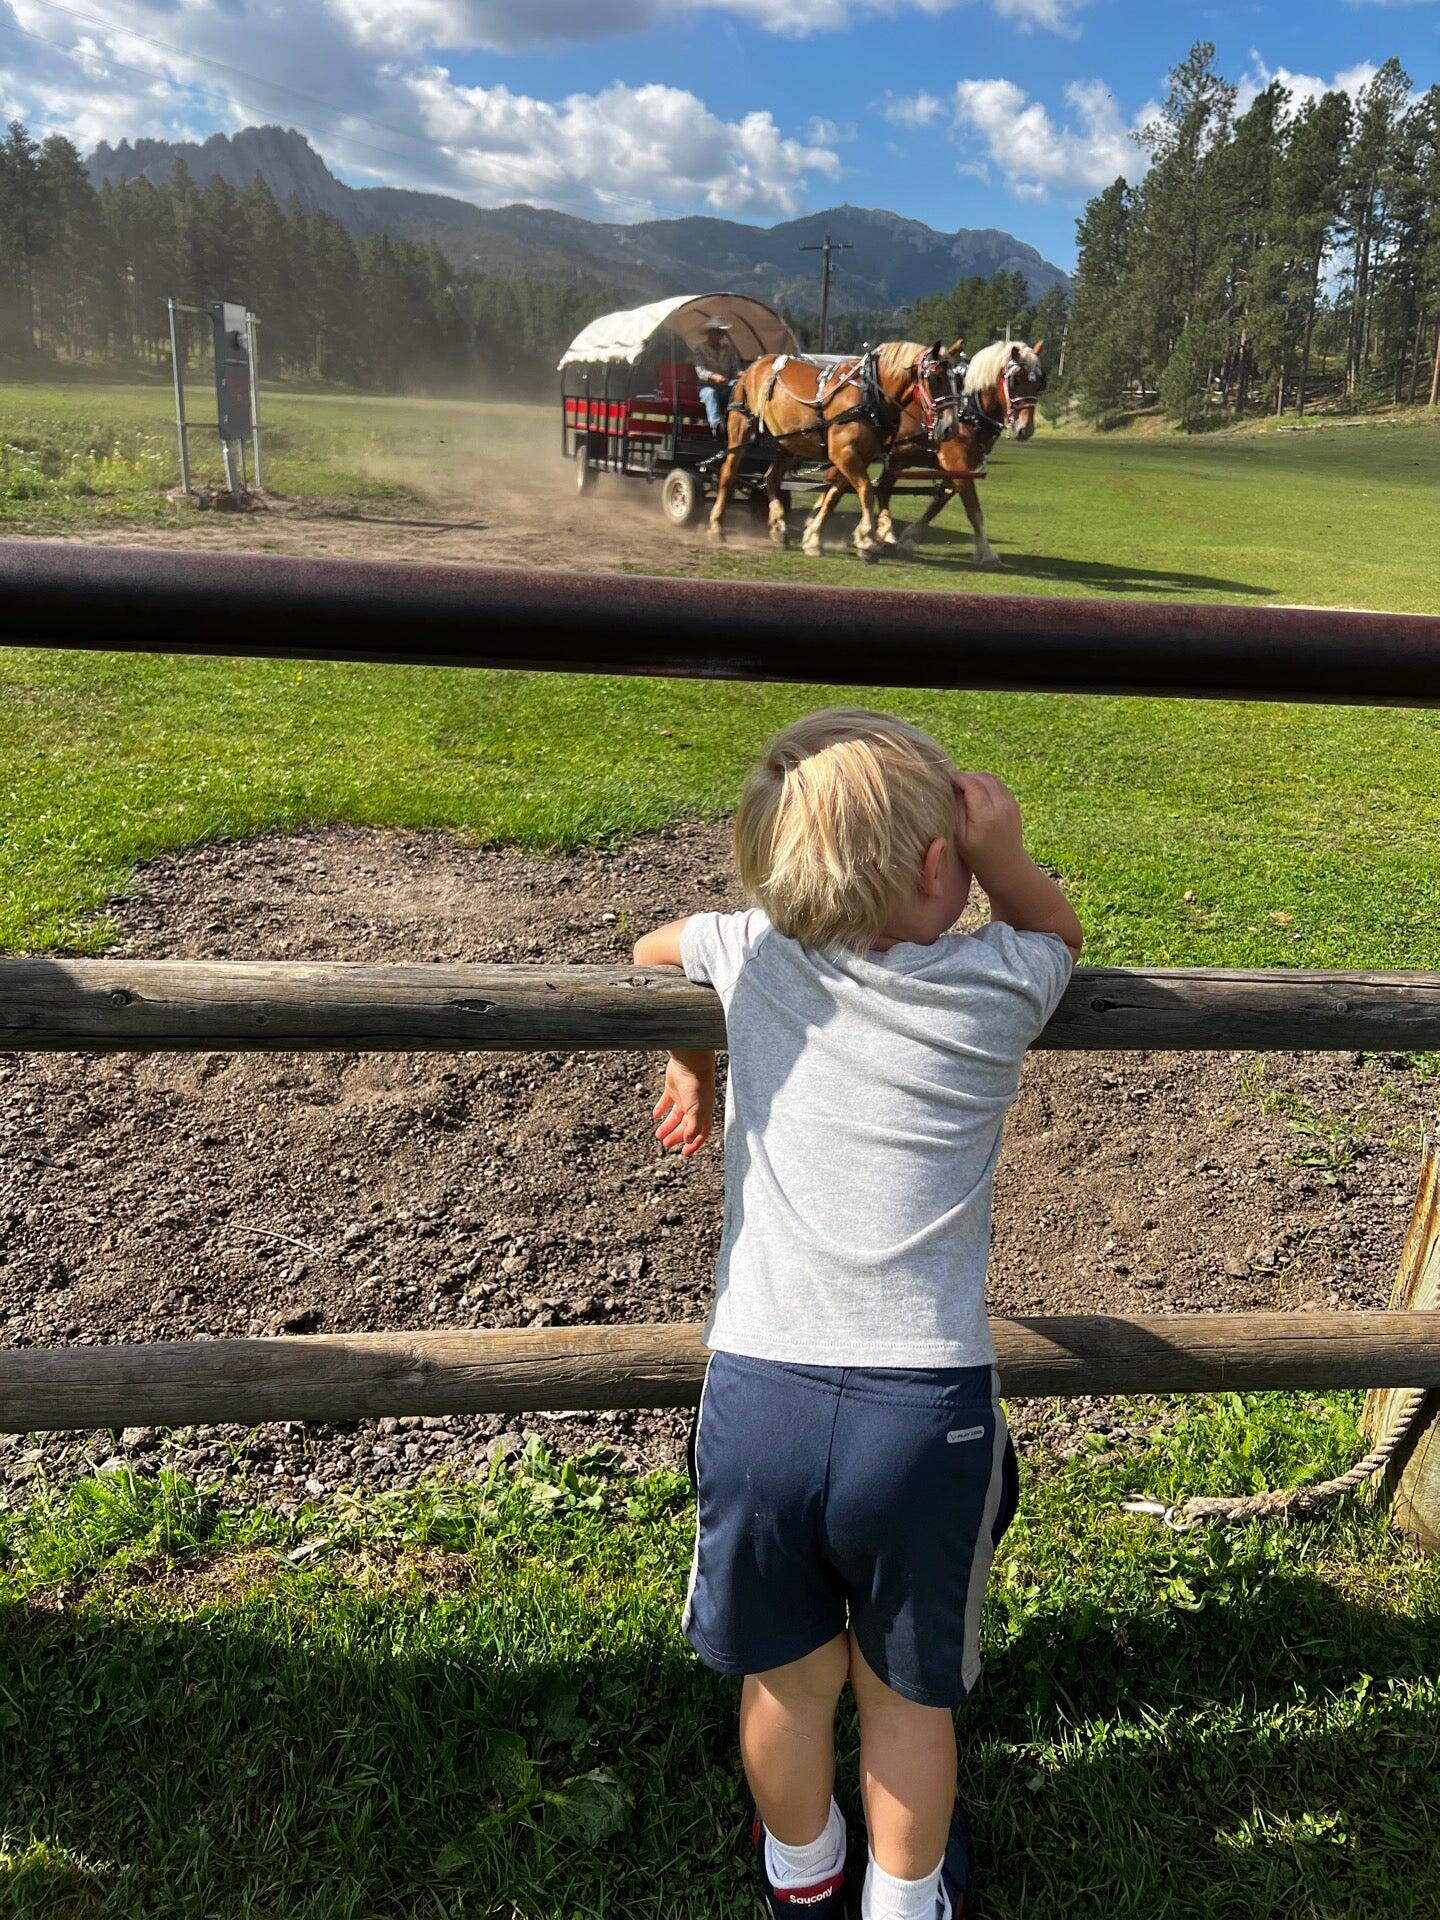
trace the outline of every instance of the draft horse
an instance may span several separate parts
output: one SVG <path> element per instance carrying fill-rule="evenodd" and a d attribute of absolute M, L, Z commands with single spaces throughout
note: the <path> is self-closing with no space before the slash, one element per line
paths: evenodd
<path fill-rule="evenodd" d="M 929 349 L 916 342 L 890 342 L 833 366 L 793 356 L 764 356 L 747 366 L 734 389 L 727 418 L 727 445 L 708 528 L 713 541 L 723 541 L 725 516 L 744 448 L 757 433 L 774 441 L 777 450 L 766 475 L 770 538 L 779 546 L 789 545 L 782 485 L 786 473 L 803 461 L 828 460 L 838 477 L 834 493 L 854 488 L 863 508 L 853 541 L 857 554 L 867 560 L 878 558 L 878 495 L 868 467 L 884 458 L 910 407 L 921 392 L 940 405 L 955 389 L 949 353 L 938 340 Z M 805 527 L 802 543 L 806 553 L 818 553 L 828 493 Z"/>
<path fill-rule="evenodd" d="M 1003 434 L 1022 442 L 1034 436 L 1036 403 L 1047 382 L 1040 360 L 1044 339 L 1029 347 L 1021 342 L 997 341 L 976 354 L 968 365 L 952 428 L 941 441 L 936 439 L 936 427 L 921 416 L 905 423 L 890 444 L 878 486 L 878 539 L 886 546 L 912 552 L 925 530 L 955 493 L 960 496 L 975 537 L 975 561 L 980 568 L 990 570 L 1002 564 L 988 540 L 975 482 L 985 476 L 987 458 Z M 902 471 L 934 471 L 940 483 L 923 513 L 897 537 L 889 510 L 890 499 Z"/>

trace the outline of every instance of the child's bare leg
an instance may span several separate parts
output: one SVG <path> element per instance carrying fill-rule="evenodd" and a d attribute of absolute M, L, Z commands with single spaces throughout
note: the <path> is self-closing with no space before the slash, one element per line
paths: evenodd
<path fill-rule="evenodd" d="M 954 1721 L 949 1709 L 917 1705 L 886 1686 L 869 1667 L 852 1633 L 849 1675 L 857 1706 L 860 1729 L 860 1782 L 872 1857 L 883 1870 L 901 1880 L 914 1880 L 933 1872 L 945 1852 L 958 1784 Z"/>
<path fill-rule="evenodd" d="M 850 1667 L 850 1642 L 844 1633 L 799 1661 L 743 1680 L 739 1737 L 746 1774 L 765 1828 L 781 1845 L 804 1847 L 823 1833 L 829 1816 L 835 1769 L 834 1724 L 836 1707 Z"/>

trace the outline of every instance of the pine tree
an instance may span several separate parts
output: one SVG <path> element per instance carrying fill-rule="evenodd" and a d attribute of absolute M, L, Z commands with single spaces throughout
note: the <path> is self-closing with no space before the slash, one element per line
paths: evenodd
<path fill-rule="evenodd" d="M 1348 270 L 1349 314 L 1345 377 L 1346 393 L 1358 394 L 1369 368 L 1377 289 L 1383 285 L 1393 233 L 1393 204 L 1397 143 L 1411 86 L 1410 78 L 1398 61 L 1391 58 L 1381 67 L 1359 96 L 1341 207 L 1342 230 L 1351 248 Z"/>
<path fill-rule="evenodd" d="M 1078 258 L 1068 333 L 1066 371 L 1085 413 L 1094 420 L 1104 419 L 1122 406 L 1136 351 L 1134 320 L 1120 295 L 1129 270 L 1132 195 L 1122 177 L 1089 202 L 1077 223 Z"/>
<path fill-rule="evenodd" d="M 1280 408 L 1283 412 L 1289 365 L 1297 358 L 1296 412 L 1303 416 L 1307 402 L 1311 357 L 1323 269 L 1330 253 L 1341 202 L 1352 116 L 1348 94 L 1328 91 L 1318 102 L 1305 102 L 1289 127 L 1277 189 L 1277 216 L 1281 232 L 1288 244 L 1287 299 L 1288 325 L 1277 372 Z"/>
<path fill-rule="evenodd" d="M 40 180 L 39 147 L 18 120 L 12 121 L 0 143 L 0 258 L 5 264 L 0 276 L 0 351 L 27 357 L 35 350 L 35 276 L 48 239 Z"/>
<path fill-rule="evenodd" d="M 1151 154 L 1151 166 L 1136 196 L 1134 244 L 1124 290 L 1138 317 L 1146 372 L 1152 379 L 1168 368 L 1182 335 L 1189 334 L 1182 363 L 1196 386 L 1180 403 L 1175 376 L 1168 382 L 1166 412 L 1179 408 L 1190 423 L 1209 407 L 1212 380 L 1223 357 L 1223 341 L 1211 321 L 1223 304 L 1226 242 L 1223 151 L 1229 138 L 1236 89 L 1214 71 L 1214 43 L 1198 42 L 1169 76 L 1169 90 L 1158 117 L 1141 137 Z M 1200 346 L 1219 352 L 1215 363 L 1205 362 Z"/>

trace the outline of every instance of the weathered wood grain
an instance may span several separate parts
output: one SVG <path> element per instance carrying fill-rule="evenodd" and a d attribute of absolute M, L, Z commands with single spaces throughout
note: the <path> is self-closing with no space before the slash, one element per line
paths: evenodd
<path fill-rule="evenodd" d="M 31 958 L 0 961 L 0 1048 L 15 1050 L 149 1051 L 156 1050 L 596 1050 L 724 1044 L 724 1020 L 715 994 L 665 970 L 569 967 Z M 1062 1049 L 1420 1050 L 1440 1048 L 1440 973 L 1080 969 L 1037 1046 Z"/>
<path fill-rule="evenodd" d="M 1395 1525 L 1431 1552 L 1440 1552 L 1440 1392 L 1433 1391 L 1434 1382 L 1419 1376 L 1407 1385 L 1433 1388 L 1422 1408 L 1418 1427 L 1393 1456 L 1382 1478 L 1381 1493 Z M 1399 1313 L 1437 1320 L 1440 1303 L 1440 1158 L 1432 1142 L 1427 1142 L 1413 1211 L 1397 1272 L 1390 1307 Z M 1367 1395 L 1366 1426 L 1373 1443 L 1387 1436 L 1407 1396 L 1403 1390 L 1376 1390 Z"/>
<path fill-rule="evenodd" d="M 0 1350 L 0 1432 L 298 1419 L 345 1420 L 391 1414 L 479 1413 L 690 1405 L 698 1399 L 706 1355 L 693 1324 L 625 1327 L 365 1334 Z M 993 1323 L 1004 1391 L 1011 1396 L 1375 1386 L 1440 1386 L 1440 1311 L 1400 1313 L 1263 1313 L 998 1319 Z"/>

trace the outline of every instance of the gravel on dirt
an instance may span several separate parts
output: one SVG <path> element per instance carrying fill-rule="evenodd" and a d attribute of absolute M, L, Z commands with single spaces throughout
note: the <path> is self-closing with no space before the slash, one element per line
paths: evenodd
<path fill-rule="evenodd" d="M 0 1344 L 11 1346 L 310 1332 L 701 1319 L 707 1303 L 723 1190 L 719 1138 L 690 1164 L 662 1156 L 651 1135 L 658 1055 L 351 1054 L 0 1055 Z M 1384 1305 L 1408 1216 L 1420 1133 L 1434 1114 L 1434 1085 L 1402 1057 L 1035 1053 L 1027 1062 L 998 1171 L 990 1305 L 996 1313 L 1141 1312 Z M 725 828 L 685 821 L 622 849 L 546 858 L 448 836 L 345 829 L 204 846 L 149 863 L 114 909 L 126 953 L 156 957 L 627 963 L 635 933 L 676 914 L 739 904 Z M 618 1466 L 644 1468 L 682 1462 L 687 1413 L 623 1412 L 517 1418 L 447 1417 L 0 1438 L 0 1503 L 81 1471 L 168 1467 L 285 1510 L 338 1489 L 405 1486 L 439 1469 L 472 1476 L 537 1435 L 559 1456 L 603 1445 Z M 1092 1431 L 1120 1449 L 1130 1436 L 1108 1401 L 1015 1404 L 1016 1434 L 1070 1451 Z"/>

